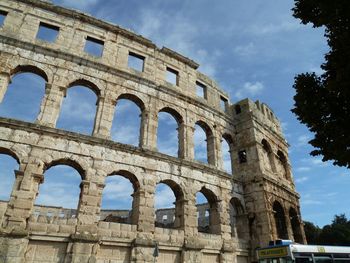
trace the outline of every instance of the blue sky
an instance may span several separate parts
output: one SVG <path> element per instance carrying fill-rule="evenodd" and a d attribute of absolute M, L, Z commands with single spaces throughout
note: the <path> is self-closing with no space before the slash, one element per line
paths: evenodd
<path fill-rule="evenodd" d="M 298 122 L 290 110 L 293 106 L 293 79 L 296 74 L 307 71 L 323 72 L 319 67 L 328 48 L 321 29 L 315 29 L 300 24 L 292 15 L 293 1 L 259 0 L 240 1 L 222 0 L 215 2 L 207 0 L 153 0 L 147 1 L 125 0 L 53 0 L 57 4 L 77 9 L 129 29 L 150 39 L 160 47 L 165 46 L 193 59 L 200 64 L 199 70 L 215 79 L 229 95 L 232 102 L 248 97 L 254 100 L 258 99 L 268 104 L 281 121 L 286 138 L 291 146 L 289 154 L 297 189 L 301 195 L 302 216 L 304 220 L 311 221 L 321 226 L 330 222 L 335 214 L 344 213 L 350 218 L 350 209 L 345 200 L 349 200 L 350 177 L 347 169 L 333 166 L 331 162 L 323 163 L 320 157 L 311 157 L 308 153 L 313 149 L 306 143 L 313 137 L 306 128 Z M 90 134 L 96 107 L 96 96 L 90 90 L 79 87 L 72 87 L 64 101 L 61 115 L 57 127 Z M 131 132 L 139 123 L 137 117 L 140 112 L 136 105 L 129 101 L 119 100 L 117 106 L 112 131 L 112 138 L 117 141 L 138 145 L 137 135 Z M 104 191 L 115 193 L 111 198 L 104 197 L 103 203 L 106 208 L 130 208 L 132 188 L 127 180 L 117 176 Z M 163 122 L 158 133 L 161 139 L 158 143 L 159 151 L 177 156 L 177 135 L 175 131 L 176 121 L 163 112 L 159 119 Z M 36 116 L 37 112 L 30 112 L 23 107 L 11 108 L 13 95 L 6 94 L 7 98 L 0 107 L 0 115 L 12 116 L 20 119 L 31 120 L 30 116 Z M 17 75 L 11 85 L 25 88 L 28 78 L 32 78 L 31 85 L 26 85 L 36 94 L 43 94 L 43 80 L 37 77 Z M 169 207 L 174 200 L 172 193 L 165 186 L 158 186 L 157 191 L 156 207 Z M 196 155 L 202 160 L 205 146 L 203 134 L 197 128 L 195 137 L 197 142 Z M 66 181 L 75 180 L 66 174 L 72 174 L 71 168 L 53 167 L 47 172 L 65 175 Z M 5 176 L 3 166 L 7 169 L 14 169 L 7 157 L 0 157 L 0 176 Z M 50 192 L 42 185 L 39 199 L 43 203 L 54 198 L 41 198 Z M 74 199 L 62 203 L 74 207 Z M 229 170 L 229 162 L 226 156 L 225 167 Z M 118 205 L 113 200 L 125 200 Z M 13 94 L 21 90 L 10 89 Z M 59 185 L 53 180 L 52 185 Z M 58 171 L 49 172 L 52 168 Z"/>

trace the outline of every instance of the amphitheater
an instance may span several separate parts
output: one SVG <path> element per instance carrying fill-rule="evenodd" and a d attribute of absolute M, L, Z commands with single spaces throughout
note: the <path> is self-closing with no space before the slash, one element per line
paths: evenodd
<path fill-rule="evenodd" d="M 44 78 L 46 85 L 38 116 L 33 123 L 0 116 L 0 153 L 13 157 L 18 162 L 18 169 L 8 176 L 15 179 L 9 200 L 0 202 L 0 262 L 187 262 L 240 262 L 256 262 L 255 249 L 267 245 L 270 240 L 289 239 L 302 243 L 306 242 L 300 213 L 299 196 L 295 189 L 288 157 L 288 144 L 283 136 L 279 120 L 266 104 L 245 99 L 232 104 L 227 95 L 215 82 L 197 70 L 197 63 L 165 47 L 159 48 L 148 39 L 115 25 L 110 24 L 80 12 L 56 6 L 47 1 L 33 0 L 0 0 L 0 11 L 3 21 L 0 27 L 0 102 L 6 99 L 7 88 L 15 75 L 30 72 Z M 56 165 L 67 165 L 78 171 L 81 177 L 79 204 L 76 209 L 35 205 L 35 200 L 40 194 L 40 185 L 45 184 L 45 171 Z M 92 90 L 97 98 L 95 122 L 91 136 L 55 128 L 67 90 L 76 85 L 80 85 Z M 110 133 L 114 111 L 119 98 L 135 102 L 142 111 L 138 147 L 112 141 Z M 106 178 L 111 175 L 118 175 L 130 180 L 134 191 L 131 211 L 107 211 L 101 209 L 101 200 Z M 178 127 L 178 157 L 167 156 L 157 150 L 158 115 L 161 111 L 169 113 L 176 119 Z M 154 210 L 155 187 L 160 183 L 168 185 L 174 193 L 176 200 L 174 209 Z M 194 159 L 194 125 L 199 125 L 206 133 L 208 164 Z M 232 175 L 223 169 L 222 141 L 229 143 L 232 168 Z M 55 31 L 58 36 L 52 41 L 43 41 L 36 36 L 40 27 Z M 89 42 L 102 48 L 101 54 L 95 55 L 86 52 L 85 45 Z M 128 67 L 128 60 L 132 58 L 142 61 L 142 68 L 138 70 Z M 196 195 L 199 191 L 208 199 L 208 204 L 196 205 Z M 166 74 L 173 74 L 174 82 L 167 81 Z M 203 97 L 196 93 L 199 86 L 203 91 Z"/>

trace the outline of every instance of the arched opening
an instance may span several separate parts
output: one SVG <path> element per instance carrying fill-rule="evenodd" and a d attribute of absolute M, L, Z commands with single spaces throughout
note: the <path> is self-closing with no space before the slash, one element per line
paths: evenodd
<path fill-rule="evenodd" d="M 112 140 L 122 143 L 136 146 L 140 145 L 141 123 L 142 113 L 144 110 L 144 104 L 140 99 L 133 95 L 127 94 L 122 94 L 117 100 L 116 106 L 113 119 L 111 132 L 111 136 Z"/>
<path fill-rule="evenodd" d="M 301 224 L 299 216 L 295 209 L 291 207 L 289 210 L 289 216 L 292 228 L 293 233 L 294 241 L 298 243 L 304 243 L 303 240 L 302 232 L 301 228 Z"/>
<path fill-rule="evenodd" d="M 223 167 L 225 171 L 231 174 L 233 173 L 233 169 L 232 164 L 233 166 L 232 157 L 232 149 L 233 141 L 230 135 L 225 134 L 222 136 L 222 140 L 221 144 L 222 148 L 222 153 Z"/>
<path fill-rule="evenodd" d="M 137 216 L 134 214 L 137 213 L 137 207 L 135 208 L 138 204 L 135 199 L 135 194 L 139 188 L 139 183 L 134 175 L 126 171 L 119 171 L 109 175 L 105 180 L 105 186 L 102 193 L 102 197 L 100 217 L 100 221 L 119 223 L 130 224 L 137 224 Z"/>
<path fill-rule="evenodd" d="M 184 216 L 183 195 L 182 191 L 179 185 L 174 182 L 170 180 L 166 180 L 160 182 L 156 187 L 155 196 L 155 200 L 156 218 L 155 225 L 156 227 L 171 228 L 183 228 L 184 222 Z"/>
<path fill-rule="evenodd" d="M 244 208 L 241 202 L 238 198 L 232 198 L 230 201 L 230 216 L 231 232 L 232 236 L 242 239 L 249 239 L 249 224 L 247 216 L 244 211 Z"/>
<path fill-rule="evenodd" d="M 194 148 L 195 160 L 201 161 L 202 162 L 211 164 L 215 164 L 214 145 L 214 139 L 213 134 L 211 130 L 208 125 L 201 121 L 199 121 L 195 124 L 194 139 Z"/>
<path fill-rule="evenodd" d="M 263 139 L 261 143 L 262 143 L 263 149 L 263 161 L 266 168 L 273 172 L 276 172 L 276 169 L 274 159 L 274 155 L 271 147 L 269 143 L 264 139 Z"/>
<path fill-rule="evenodd" d="M 218 201 L 216 197 L 213 192 L 203 187 L 196 195 L 197 218 L 198 220 L 198 232 L 208 233 L 215 234 L 220 234 L 220 218 L 218 210 Z"/>
<path fill-rule="evenodd" d="M 63 100 L 61 108 L 60 115 L 58 119 L 56 127 L 62 129 L 87 135 L 91 135 L 94 127 L 95 118 L 96 114 L 96 108 L 97 100 L 99 96 L 99 91 L 97 87 L 90 82 L 82 80 L 77 80 L 69 85 L 67 89 L 65 97 Z"/>
<path fill-rule="evenodd" d="M 7 202 L 9 201 L 11 194 L 13 187 L 14 189 L 15 177 L 15 170 L 19 170 L 19 160 L 15 154 L 9 150 L 4 148 L 0 148 L 0 182 L 1 180 L 0 189 L 0 222 L 3 215 L 5 211 L 7 206 Z"/>
<path fill-rule="evenodd" d="M 273 211 L 274 215 L 275 223 L 277 238 L 282 239 L 288 239 L 288 233 L 285 218 L 285 213 L 283 208 L 281 204 L 277 201 L 275 201 L 273 205 Z"/>
<path fill-rule="evenodd" d="M 289 179 L 289 171 L 288 162 L 286 157 L 282 151 L 278 150 L 277 154 L 278 158 L 278 167 L 277 171 L 278 173 L 283 175 L 284 178 Z"/>
<path fill-rule="evenodd" d="M 174 110 L 170 108 L 164 108 L 158 112 L 158 118 L 157 143 L 158 151 L 165 154 L 176 157 L 182 157 L 182 152 L 183 130 L 183 121 L 181 115 Z"/>
<path fill-rule="evenodd" d="M 45 93 L 46 83 L 48 80 L 47 75 L 40 69 L 33 66 L 19 66 L 11 72 L 12 78 L 4 96 L 3 100 L 0 105 L 0 116 L 31 122 L 35 121 L 40 111 L 40 107 Z"/>
<path fill-rule="evenodd" d="M 81 183 L 84 176 L 84 172 L 81 166 L 72 160 L 66 159 L 60 159 L 52 162 L 45 167 L 43 183 L 39 185 L 38 194 L 35 203 L 35 215 L 40 215 L 48 217 L 73 218 L 77 217 L 77 213 L 80 204 L 81 190 Z"/>

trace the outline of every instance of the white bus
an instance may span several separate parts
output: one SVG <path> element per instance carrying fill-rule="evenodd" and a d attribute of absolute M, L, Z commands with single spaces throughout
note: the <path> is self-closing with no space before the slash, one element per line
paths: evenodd
<path fill-rule="evenodd" d="M 312 245 L 305 245 L 297 244 L 290 242 L 277 242 L 281 244 L 258 249 L 257 250 L 257 256 L 260 263 L 350 263 L 350 247 L 344 246 L 334 246 Z"/>

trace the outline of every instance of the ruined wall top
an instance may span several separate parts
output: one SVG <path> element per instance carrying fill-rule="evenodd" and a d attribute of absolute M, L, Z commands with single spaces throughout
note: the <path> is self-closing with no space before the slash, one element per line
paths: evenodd
<path fill-rule="evenodd" d="M 24 0 L 14 1 L 6 0 L 0 3 L 0 7 L 3 12 L 8 12 L 4 25 L 0 30 L 0 34 L 46 48 L 53 49 L 74 56 L 74 60 L 83 65 L 88 65 L 92 62 L 104 65 L 120 71 L 129 73 L 137 78 L 138 82 L 163 86 L 174 89 L 179 93 L 185 95 L 222 112 L 223 104 L 226 109 L 229 105 L 229 96 L 209 77 L 196 70 L 200 65 L 188 58 L 166 47 L 159 48 L 151 41 L 131 31 L 93 17 L 79 11 L 57 6 L 48 1 L 36 0 Z M 39 26 L 45 26 L 58 31 L 58 36 L 53 42 L 47 42 L 36 38 Z M 101 45 L 103 49 L 100 56 L 93 56 L 85 52 L 84 45 L 88 40 Z M 143 59 L 143 70 L 138 71 L 128 67 L 128 58 L 129 54 Z M 177 74 L 176 83 L 172 85 L 165 79 L 168 71 Z M 197 96 L 196 91 L 199 85 L 203 90 L 203 96 Z M 37 27 L 29 26 L 36 23 Z M 22 18 L 25 23 L 19 23 Z"/>

